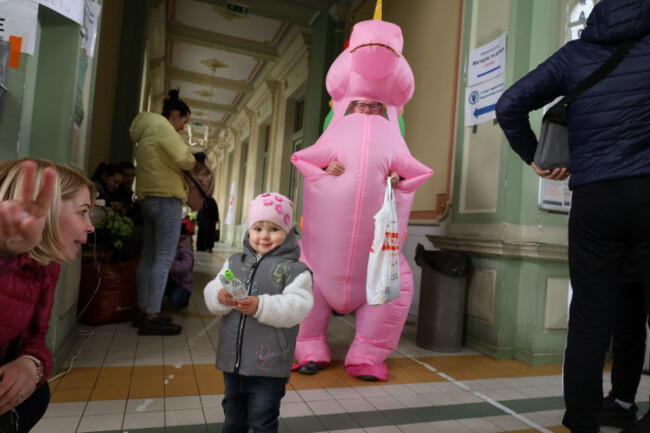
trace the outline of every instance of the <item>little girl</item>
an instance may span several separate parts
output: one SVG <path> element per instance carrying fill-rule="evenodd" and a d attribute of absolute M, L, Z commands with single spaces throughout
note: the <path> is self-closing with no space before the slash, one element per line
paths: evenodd
<path fill-rule="evenodd" d="M 294 205 L 288 198 L 276 193 L 265 193 L 255 198 L 250 204 L 248 216 L 249 228 L 243 242 L 243 252 L 230 256 L 216 278 L 207 285 L 204 292 L 205 302 L 210 312 L 223 317 L 220 325 L 216 367 L 224 372 L 225 394 L 222 404 L 225 415 L 223 433 L 247 432 L 250 427 L 255 432 L 277 432 L 280 403 L 290 376 L 299 324 L 311 310 L 313 303 L 312 289 L 313 281 L 311 272 L 305 264 L 299 261 L 300 252 L 292 222 Z M 244 284 L 248 294 L 248 298 L 236 300 L 224 289 L 219 277 L 228 269 Z"/>

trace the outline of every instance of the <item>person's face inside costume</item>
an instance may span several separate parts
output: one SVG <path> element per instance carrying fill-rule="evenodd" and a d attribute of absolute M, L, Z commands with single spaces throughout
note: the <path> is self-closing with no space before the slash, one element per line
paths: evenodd
<path fill-rule="evenodd" d="M 123 178 L 121 183 L 121 187 L 122 186 L 128 189 L 131 189 L 135 178 L 135 169 L 133 168 L 123 168 L 122 171 Z"/>
<path fill-rule="evenodd" d="M 103 175 L 103 179 L 106 186 L 108 190 L 108 192 L 111 192 L 118 188 L 122 181 L 123 181 L 123 177 L 121 173 L 116 173 L 114 174 L 109 176 L 107 175 Z"/>
<path fill-rule="evenodd" d="M 359 101 L 352 101 L 351 104 L 352 109 L 351 112 L 354 113 L 358 113 L 370 115 L 379 115 L 383 114 L 384 106 L 380 102 L 367 100 L 361 100 Z"/>
<path fill-rule="evenodd" d="M 172 125 L 176 131 L 180 131 L 184 129 L 185 124 L 189 121 L 190 117 L 189 113 L 183 117 L 177 109 L 171 112 L 168 120 Z"/>
<path fill-rule="evenodd" d="M 268 221 L 259 221 L 252 226 L 249 230 L 249 242 L 254 251 L 261 255 L 264 255 L 282 244 L 287 236 L 287 232 L 282 228 L 276 224 Z"/>
<path fill-rule="evenodd" d="M 61 211 L 59 219 L 60 240 L 57 246 L 63 257 L 66 262 L 71 262 L 75 260 L 78 253 L 86 242 L 88 234 L 94 232 L 94 228 L 90 220 L 91 203 L 89 190 L 84 187 L 77 192 L 72 198 L 63 201 L 61 205 Z"/>

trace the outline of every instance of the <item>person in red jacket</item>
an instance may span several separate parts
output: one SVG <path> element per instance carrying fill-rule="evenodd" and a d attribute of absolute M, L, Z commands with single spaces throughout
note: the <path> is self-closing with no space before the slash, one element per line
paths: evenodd
<path fill-rule="evenodd" d="M 49 403 L 49 388 L 46 381 L 52 369 L 52 356 L 45 343 L 54 297 L 54 292 L 60 273 L 60 263 L 74 261 L 90 233 L 95 231 L 88 216 L 94 203 L 95 187 L 87 177 L 75 170 L 49 161 L 30 159 L 0 161 L 0 431 L 28 432 L 43 415 Z"/>

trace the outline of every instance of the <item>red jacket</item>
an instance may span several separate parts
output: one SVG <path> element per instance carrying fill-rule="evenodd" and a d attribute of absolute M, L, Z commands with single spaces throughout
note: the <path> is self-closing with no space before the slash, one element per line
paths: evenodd
<path fill-rule="evenodd" d="M 0 360 L 3 356 L 7 344 L 19 335 L 23 335 L 18 355 L 32 355 L 43 362 L 43 377 L 39 386 L 50 374 L 52 367 L 52 355 L 45 343 L 45 338 L 48 331 L 56 284 L 58 280 L 61 266 L 55 261 L 46 266 L 39 265 L 30 258 L 28 252 L 11 258 L 0 258 Z"/>

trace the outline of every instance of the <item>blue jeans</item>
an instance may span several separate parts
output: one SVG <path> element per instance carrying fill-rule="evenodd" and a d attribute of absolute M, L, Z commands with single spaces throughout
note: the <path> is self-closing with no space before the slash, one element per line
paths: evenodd
<path fill-rule="evenodd" d="M 243 376 L 224 372 L 225 394 L 222 404 L 225 416 L 222 433 L 247 433 L 250 427 L 256 433 L 278 433 L 278 420 L 281 400 L 285 394 L 286 385 L 289 379 L 288 377 L 275 377 Z"/>
<path fill-rule="evenodd" d="M 164 197 L 148 196 L 141 202 L 141 209 L 144 222 L 143 248 L 137 271 L 138 297 L 138 307 L 149 314 L 160 312 L 162 302 L 167 282 L 169 271 L 174 261 L 181 229 L 182 215 L 182 204 L 180 199 L 173 197 Z"/>

